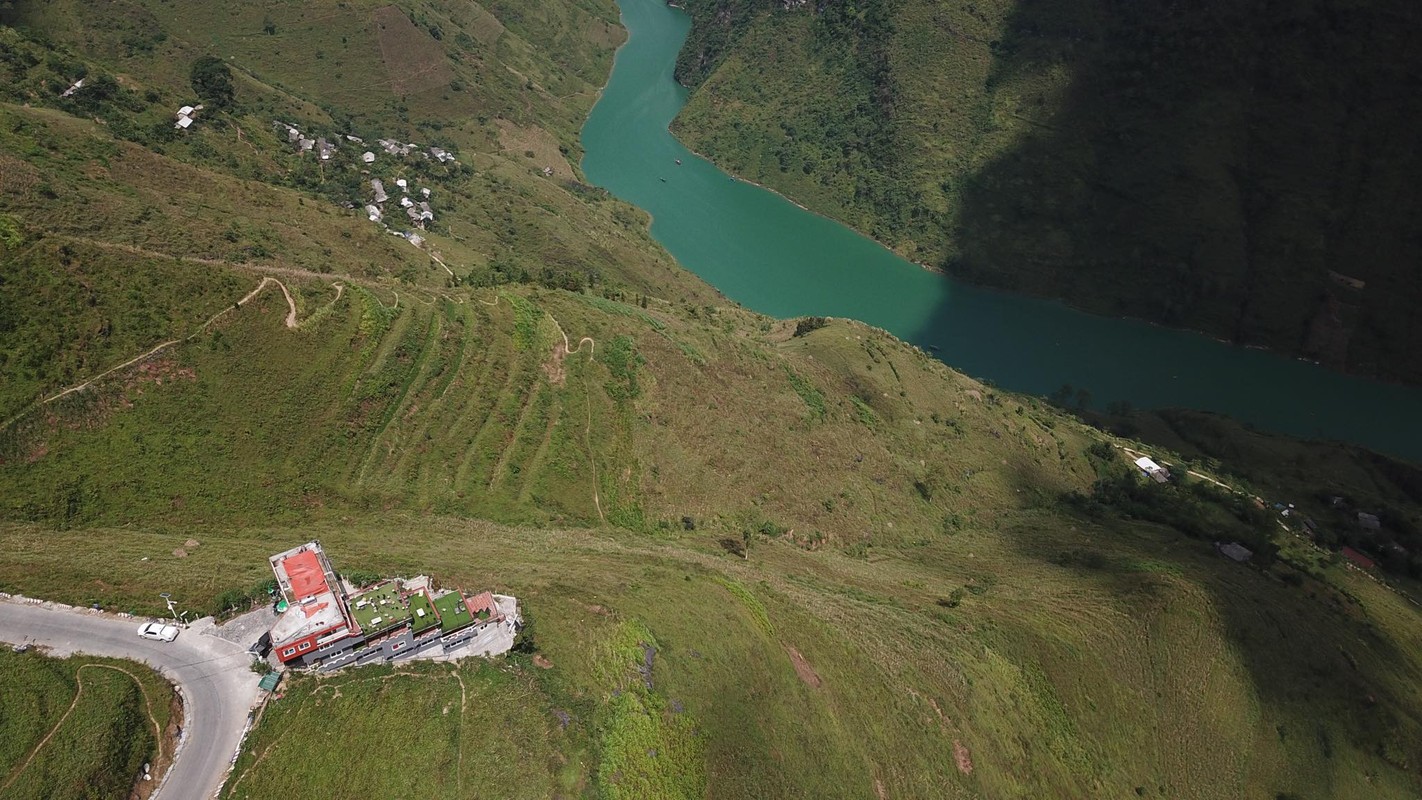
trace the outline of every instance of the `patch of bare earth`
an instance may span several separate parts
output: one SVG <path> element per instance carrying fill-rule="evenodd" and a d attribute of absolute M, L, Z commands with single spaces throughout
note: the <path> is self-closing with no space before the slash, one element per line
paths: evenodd
<path fill-rule="evenodd" d="M 532 659 L 533 664 L 541 669 L 550 669 L 554 666 L 552 662 L 541 654 L 535 654 Z"/>
<path fill-rule="evenodd" d="M 874 782 L 876 794 L 879 800 L 887 800 L 887 792 L 882 780 L 876 778 Z"/>
<path fill-rule="evenodd" d="M 566 374 L 564 366 L 564 361 L 568 353 L 564 343 L 560 341 L 554 344 L 551 357 L 541 366 L 551 385 L 559 387 L 564 385 Z"/>
<path fill-rule="evenodd" d="M 971 774 L 973 770 L 973 765 L 969 751 L 965 745 L 959 740 L 955 739 L 953 743 L 954 757 L 957 768 L 965 775 Z"/>
<path fill-rule="evenodd" d="M 796 648 L 788 646 L 786 648 L 798 677 L 805 683 L 815 688 L 823 686 L 823 681 L 800 652 Z"/>

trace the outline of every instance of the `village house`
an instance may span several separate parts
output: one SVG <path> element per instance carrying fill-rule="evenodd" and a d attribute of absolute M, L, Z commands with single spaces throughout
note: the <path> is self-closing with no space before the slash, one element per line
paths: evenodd
<path fill-rule="evenodd" d="M 179 108 L 176 113 L 176 117 L 175 128 L 182 129 L 186 129 L 192 125 L 198 112 L 203 109 L 203 105 L 199 104 L 195 106 L 185 105 Z"/>
<path fill-rule="evenodd" d="M 1238 563 L 1246 563 L 1252 558 L 1253 552 L 1249 549 L 1236 542 L 1225 543 L 1217 542 L 1213 545 L 1217 553 Z"/>
<path fill-rule="evenodd" d="M 1143 456 L 1135 460 L 1135 465 L 1141 470 L 1143 474 L 1159 483 L 1166 483 L 1170 477 L 1170 472 L 1148 457 Z"/>
<path fill-rule="evenodd" d="M 1357 522 L 1359 526 L 1365 530 L 1375 532 L 1381 530 L 1381 524 L 1380 520 L 1376 515 L 1360 511 L 1357 514 Z"/>
<path fill-rule="evenodd" d="M 374 193 L 374 202 L 378 204 L 388 200 L 388 196 L 384 188 L 382 181 L 378 179 L 371 179 L 370 184 Z"/>
<path fill-rule="evenodd" d="M 1377 564 L 1369 557 L 1351 547 L 1345 546 L 1340 549 L 1341 555 L 1350 562 L 1359 567 L 1365 569 L 1373 569 Z"/>

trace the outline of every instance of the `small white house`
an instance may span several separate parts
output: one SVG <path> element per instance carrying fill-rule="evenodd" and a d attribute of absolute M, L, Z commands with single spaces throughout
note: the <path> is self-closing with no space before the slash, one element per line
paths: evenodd
<path fill-rule="evenodd" d="M 71 96 L 84 86 L 85 79 L 81 78 L 74 83 L 67 89 L 61 93 L 60 97 L 69 97 Z"/>
<path fill-rule="evenodd" d="M 374 153 L 370 151 L 367 151 L 362 154 L 362 161 L 367 164 L 373 163 L 376 157 Z"/>
<path fill-rule="evenodd" d="M 1168 481 L 1170 477 L 1170 472 L 1148 457 L 1143 456 L 1135 460 L 1135 465 L 1147 476 L 1159 483 L 1164 483 Z"/>
<path fill-rule="evenodd" d="M 403 192 L 408 192 L 408 184 L 406 179 L 401 178 L 396 180 L 396 184 Z"/>
<path fill-rule="evenodd" d="M 382 215 L 381 211 L 378 206 L 371 204 L 365 205 L 365 210 L 371 222 L 380 222 Z"/>
<path fill-rule="evenodd" d="M 384 203 L 388 198 L 382 182 L 378 179 L 371 179 L 370 184 L 374 194 L 374 203 Z"/>
<path fill-rule="evenodd" d="M 185 105 L 179 108 L 176 113 L 175 128 L 182 129 L 186 129 L 192 125 L 198 112 L 204 107 L 200 104 L 195 106 Z"/>

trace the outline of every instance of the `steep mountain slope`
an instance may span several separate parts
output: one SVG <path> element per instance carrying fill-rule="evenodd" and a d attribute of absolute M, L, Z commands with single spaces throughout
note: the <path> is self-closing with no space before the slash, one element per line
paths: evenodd
<path fill-rule="evenodd" d="M 695 91 L 675 130 L 690 145 L 741 175 L 761 181 L 886 242 L 907 256 L 974 282 L 1056 297 L 1090 311 L 1142 317 L 1315 359 L 1334 367 L 1412 383 L 1422 379 L 1422 363 L 1411 344 L 1422 338 L 1415 307 L 1422 295 L 1417 259 L 1420 162 L 1409 122 L 1420 114 L 1415 40 L 1422 18 L 1415 4 L 1389 1 L 1354 4 L 1345 11 L 1333 4 L 1213 3 L 1186 8 L 1170 3 L 947 2 L 911 0 L 867 4 L 692 0 L 686 4 L 695 21 L 677 76 Z"/>
<path fill-rule="evenodd" d="M 596 85 L 618 37 L 596 26 L 610 5 L 551 1 L 513 5 L 274 4 L 265 15 L 217 4 L 18 4 L 27 28 L 2 28 L 11 101 L 0 107 L 0 548 L 0 590 L 142 612 L 169 591 L 189 610 L 221 612 L 264 597 L 268 553 L 319 537 L 341 571 L 414 574 L 517 593 L 531 623 L 508 661 L 294 679 L 263 717 L 236 766 L 228 796 L 430 796 L 687 797 L 1416 796 L 1422 745 L 1418 611 L 1404 596 L 1283 533 L 1276 516 L 1200 480 L 1145 484 L 1109 438 L 1047 405 L 975 382 L 882 332 L 841 320 L 774 321 L 726 305 L 649 242 L 643 216 L 508 146 L 501 118 L 442 117 L 442 90 L 432 87 L 420 119 L 385 118 L 386 98 L 340 94 L 345 83 L 266 54 L 266 46 L 326 52 L 386 24 L 448 47 L 463 35 L 485 48 L 487 88 L 454 52 L 426 66 L 498 109 L 499 72 L 543 75 L 503 108 L 530 149 L 571 145 L 582 100 L 539 88 L 549 76 Z M 189 101 L 188 72 L 216 30 L 240 51 L 233 105 L 172 134 L 172 106 Z M 344 144 L 330 160 L 298 154 L 272 116 L 308 131 L 438 143 L 457 152 L 457 167 L 383 156 L 366 166 Z M 431 190 L 437 213 L 415 245 L 367 219 L 365 181 L 402 175 Z M 1246 541 L 1261 555 L 1256 570 L 1217 558 L 1212 540 Z M 81 64 L 104 94 L 57 98 Z M 146 10 L 151 51 L 118 22 Z"/>

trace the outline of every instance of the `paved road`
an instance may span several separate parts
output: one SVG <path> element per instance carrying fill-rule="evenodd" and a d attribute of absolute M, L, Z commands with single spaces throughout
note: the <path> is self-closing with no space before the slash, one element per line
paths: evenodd
<path fill-rule="evenodd" d="M 67 608 L 35 605 L 0 599 L 0 641 L 15 643 L 26 641 L 49 649 L 50 654 L 61 657 L 76 653 L 125 658 L 149 664 L 180 687 L 184 708 L 184 741 L 156 800 L 199 800 L 212 797 L 220 788 L 243 734 L 249 712 L 258 697 L 257 676 L 250 669 L 250 659 L 242 646 L 203 632 L 213 628 L 210 620 L 196 623 L 170 644 L 141 639 L 135 634 L 140 621 Z"/>

